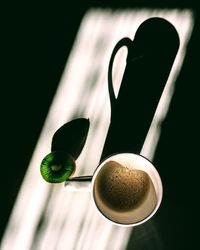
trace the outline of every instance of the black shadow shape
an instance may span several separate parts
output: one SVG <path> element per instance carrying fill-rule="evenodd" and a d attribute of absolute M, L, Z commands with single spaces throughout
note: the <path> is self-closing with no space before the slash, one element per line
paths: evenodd
<path fill-rule="evenodd" d="M 139 153 L 143 144 L 155 111 L 169 74 L 179 47 L 179 37 L 177 32 L 173 25 L 164 19 L 155 17 L 148 19 L 141 24 L 136 32 L 134 40 L 132 41 L 128 38 L 124 38 L 118 42 L 113 51 L 110 61 L 108 73 L 108 83 L 111 105 L 111 120 L 102 155 L 102 159 L 114 153 L 127 152 Z M 127 62 L 125 70 L 119 92 L 117 99 L 114 94 L 112 79 L 112 66 L 116 53 L 122 46 L 126 46 L 128 50 Z"/>
<path fill-rule="evenodd" d="M 82 118 L 78 118 L 71 121 L 65 124 L 57 130 L 53 136 L 52 140 L 51 151 L 65 151 L 65 152 L 70 154 L 76 160 L 80 154 L 85 144 L 85 142 L 87 138 L 89 127 L 90 124 L 89 119 Z"/>

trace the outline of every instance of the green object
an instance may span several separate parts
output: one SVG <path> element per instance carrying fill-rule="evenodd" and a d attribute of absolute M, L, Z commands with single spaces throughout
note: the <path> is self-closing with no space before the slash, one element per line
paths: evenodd
<path fill-rule="evenodd" d="M 54 151 L 45 156 L 41 163 L 40 168 L 41 174 L 45 181 L 52 183 L 58 183 L 63 182 L 69 178 L 74 172 L 76 167 L 75 162 L 72 156 L 65 152 L 61 151 Z"/>

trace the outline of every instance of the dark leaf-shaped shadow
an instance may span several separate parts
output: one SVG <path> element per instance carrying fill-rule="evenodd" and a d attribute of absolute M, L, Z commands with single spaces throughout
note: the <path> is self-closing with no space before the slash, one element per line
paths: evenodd
<path fill-rule="evenodd" d="M 87 136 L 90 124 L 89 119 L 82 118 L 78 118 L 71 121 L 65 124 L 57 130 L 53 136 L 52 140 L 51 151 L 65 151 L 65 152 L 70 154 L 76 160 L 80 154 L 84 146 Z"/>

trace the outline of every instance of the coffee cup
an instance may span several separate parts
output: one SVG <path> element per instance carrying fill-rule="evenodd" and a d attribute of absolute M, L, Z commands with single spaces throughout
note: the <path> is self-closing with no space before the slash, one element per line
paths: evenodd
<path fill-rule="evenodd" d="M 76 177 L 66 181 L 65 186 L 66 188 L 71 189 L 69 188 L 81 189 L 81 186 L 90 191 L 92 199 L 99 213 L 107 220 L 119 226 L 137 226 L 147 221 L 155 214 L 159 207 L 161 202 L 163 193 L 162 182 L 159 174 L 154 165 L 146 158 L 140 155 L 131 153 L 121 153 L 112 155 L 103 160 L 96 169 L 93 176 L 88 176 Z"/>

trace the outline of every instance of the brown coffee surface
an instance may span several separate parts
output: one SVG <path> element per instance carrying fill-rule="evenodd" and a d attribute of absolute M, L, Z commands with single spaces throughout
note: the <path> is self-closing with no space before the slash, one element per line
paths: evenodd
<path fill-rule="evenodd" d="M 100 175 L 95 184 L 97 193 L 100 199 L 105 205 L 113 210 L 120 212 L 127 212 L 132 210 L 140 206 L 145 199 L 148 193 L 150 186 L 150 180 L 148 174 L 142 170 L 130 168 L 122 165 L 117 162 L 113 161 L 108 161 L 105 165 L 101 170 L 99 174 Z"/>

